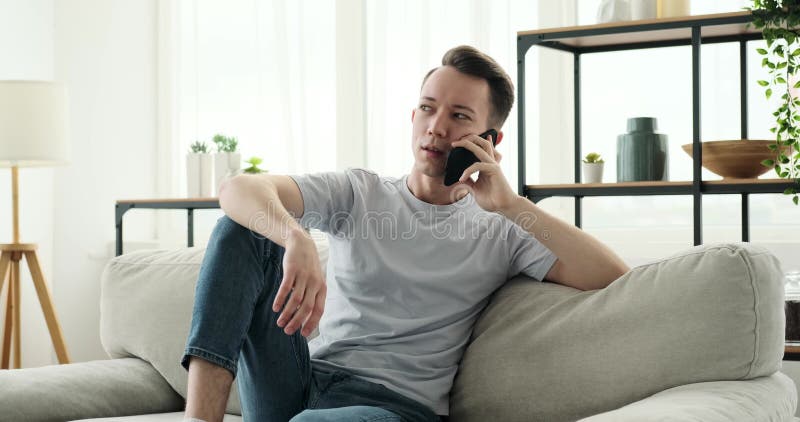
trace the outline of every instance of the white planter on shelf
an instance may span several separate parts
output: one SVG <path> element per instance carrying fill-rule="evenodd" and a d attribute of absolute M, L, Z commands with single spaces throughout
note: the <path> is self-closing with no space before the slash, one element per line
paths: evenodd
<path fill-rule="evenodd" d="M 215 197 L 214 182 L 214 175 L 213 156 L 210 154 L 200 154 L 200 197 Z"/>
<path fill-rule="evenodd" d="M 657 0 L 630 0 L 630 16 L 631 20 L 636 20 L 653 19 L 657 17 Z"/>
<path fill-rule="evenodd" d="M 219 188 L 224 180 L 237 174 L 241 168 L 241 154 L 237 152 L 226 152 L 218 153 L 220 152 L 214 154 L 214 171 L 215 175 L 214 192 L 218 192 Z"/>
<path fill-rule="evenodd" d="M 189 153 L 186 155 L 187 197 L 191 198 L 200 197 L 200 153 Z"/>
<path fill-rule="evenodd" d="M 602 183 L 602 177 L 603 173 L 604 163 L 590 163 L 582 162 L 583 176 L 584 183 Z"/>
<path fill-rule="evenodd" d="M 187 173 L 187 197 L 191 198 L 204 197 L 214 197 L 214 176 L 213 159 L 211 154 L 203 153 L 188 153 L 186 165 Z"/>

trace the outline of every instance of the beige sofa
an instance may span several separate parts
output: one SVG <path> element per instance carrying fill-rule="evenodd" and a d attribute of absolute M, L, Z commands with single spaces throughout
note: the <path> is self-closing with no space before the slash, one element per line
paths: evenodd
<path fill-rule="evenodd" d="M 780 370 L 783 346 L 783 275 L 775 257 L 750 243 L 693 247 L 672 257 L 635 268 L 604 290 L 585 292 L 519 277 L 498 290 L 476 325 L 452 391 L 451 420 L 456 421 L 674 421 L 792 421 L 797 399 L 796 386 Z M 178 363 L 189 327 L 194 285 L 204 250 L 193 248 L 174 251 L 143 251 L 117 257 L 109 263 L 102 277 L 101 336 L 110 360 L 0 372 L 0 421 L 59 421 L 98 418 L 117 421 L 181 421 L 187 374 Z M 229 400 L 227 421 L 238 421 L 239 404 L 234 389 Z M 328 256 L 323 243 L 320 257 Z"/>

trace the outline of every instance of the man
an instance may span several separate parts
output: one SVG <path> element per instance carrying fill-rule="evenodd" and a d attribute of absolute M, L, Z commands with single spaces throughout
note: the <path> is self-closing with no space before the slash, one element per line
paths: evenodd
<path fill-rule="evenodd" d="M 447 51 L 440 66 L 430 71 L 423 81 L 419 103 L 411 113 L 413 169 L 401 179 L 384 178 L 365 170 L 298 176 L 238 176 L 221 188 L 219 201 L 226 214 L 214 230 L 199 276 L 191 331 L 182 363 L 189 371 L 186 417 L 210 421 L 221 421 L 232 379 L 238 377 L 243 414 L 246 421 L 330 421 L 337 420 L 436 421 L 448 413 L 448 394 L 474 322 L 493 291 L 517 273 L 582 289 L 603 288 L 628 270 L 622 260 L 595 238 L 549 215 L 511 189 L 498 164 L 501 157 L 489 140 L 476 136 L 490 128 L 500 129 L 513 104 L 513 87 L 509 77 L 491 58 L 473 48 L 464 46 Z M 456 147 L 468 148 L 480 161 L 465 171 L 458 183 L 446 187 L 443 182 L 447 152 Z M 315 245 L 302 226 L 317 228 L 328 233 L 331 247 L 326 281 L 323 277 Z M 306 344 L 306 339 L 319 324 L 319 335 Z M 500 130 L 495 143 L 503 141 Z"/>

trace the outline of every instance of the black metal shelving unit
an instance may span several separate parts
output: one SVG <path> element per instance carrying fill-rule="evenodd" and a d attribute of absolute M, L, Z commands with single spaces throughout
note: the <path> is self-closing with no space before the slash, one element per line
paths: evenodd
<path fill-rule="evenodd" d="M 747 114 L 747 42 L 761 39 L 760 32 L 746 26 L 753 18 L 749 12 L 730 13 L 635 21 L 519 32 L 517 39 L 518 91 L 518 156 L 518 193 L 536 202 L 554 196 L 575 197 L 575 224 L 580 228 L 582 217 L 581 199 L 588 196 L 671 195 L 691 195 L 693 199 L 693 215 L 694 245 L 702 244 L 702 196 L 708 194 L 741 194 L 742 241 L 749 241 L 749 195 L 761 193 L 781 193 L 795 182 L 778 179 L 744 179 L 729 181 L 703 181 L 701 175 L 700 56 L 702 44 L 739 42 L 741 138 L 748 139 Z M 693 175 L 692 181 L 664 182 L 641 182 L 581 184 L 581 85 L 581 55 L 614 51 L 670 47 L 691 46 L 692 69 Z M 574 68 L 574 184 L 552 185 L 526 185 L 525 68 L 525 55 L 532 46 L 551 48 L 573 54 Z"/>
<path fill-rule="evenodd" d="M 152 199 L 130 200 L 117 200 L 115 206 L 115 220 L 116 234 L 115 255 L 119 256 L 123 254 L 123 218 L 125 213 L 133 208 L 146 209 L 183 209 L 187 211 L 187 246 L 191 247 L 194 246 L 194 210 L 199 209 L 216 209 L 220 208 L 219 201 L 217 198 L 181 198 L 179 199 Z"/>

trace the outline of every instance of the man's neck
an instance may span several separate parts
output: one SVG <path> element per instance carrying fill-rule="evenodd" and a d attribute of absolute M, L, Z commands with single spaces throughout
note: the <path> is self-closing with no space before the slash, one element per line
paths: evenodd
<path fill-rule="evenodd" d="M 448 187 L 443 184 L 443 177 L 436 178 L 417 172 L 412 171 L 409 175 L 407 181 L 408 188 L 415 197 L 427 203 L 434 205 L 448 205 L 456 202 L 465 196 L 468 192 L 464 189 L 455 188 L 455 185 Z"/>

